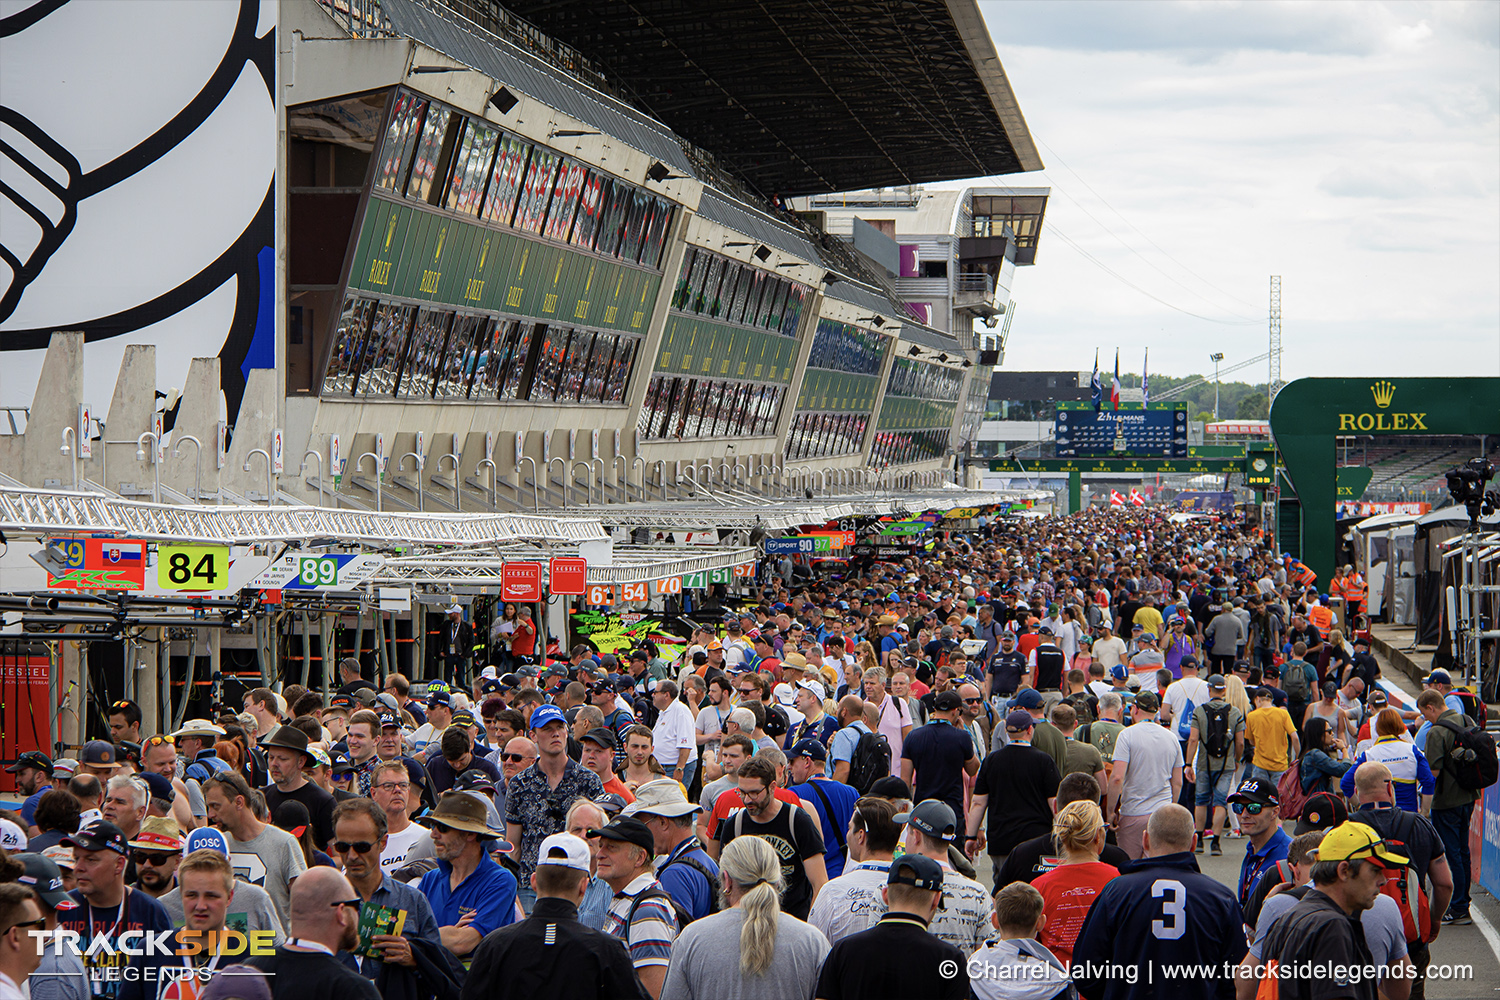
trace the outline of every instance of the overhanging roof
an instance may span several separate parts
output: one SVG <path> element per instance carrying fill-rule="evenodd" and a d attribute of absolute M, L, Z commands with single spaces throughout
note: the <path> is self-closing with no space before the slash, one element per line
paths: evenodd
<path fill-rule="evenodd" d="M 730 0 L 709 4 L 670 0 L 622 0 L 604 5 L 588 0 L 504 0 L 502 5 L 579 51 L 637 96 L 644 108 L 685 139 L 721 157 L 766 194 L 792 195 L 1040 170 L 1043 165 L 974 0 L 856 0 L 835 4 L 822 0 Z"/>

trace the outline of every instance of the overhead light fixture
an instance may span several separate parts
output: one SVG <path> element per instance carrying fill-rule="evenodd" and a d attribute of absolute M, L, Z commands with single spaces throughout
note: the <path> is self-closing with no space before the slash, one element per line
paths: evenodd
<path fill-rule="evenodd" d="M 491 97 L 488 103 L 492 106 L 502 115 L 507 114 L 520 100 L 506 88 L 502 86 Z"/>
<path fill-rule="evenodd" d="M 659 161 L 654 161 L 645 173 L 646 179 L 653 182 L 660 182 L 679 179 L 690 179 L 685 175 L 679 175 L 673 174 L 668 166 Z"/>
<path fill-rule="evenodd" d="M 870 322 L 878 328 L 883 326 L 886 321 L 883 316 L 877 315 L 857 318 L 855 322 Z"/>
<path fill-rule="evenodd" d="M 413 66 L 409 72 L 410 75 L 427 74 L 459 72 L 464 71 L 460 68 L 449 67 L 441 66 Z"/>
<path fill-rule="evenodd" d="M 772 253 L 771 249 L 762 244 L 757 246 L 756 250 L 753 253 L 756 258 L 763 262 L 767 260 L 771 257 Z"/>
<path fill-rule="evenodd" d="M 972 367 L 972 362 L 966 358 L 962 363 L 962 367 L 966 369 Z"/>
<path fill-rule="evenodd" d="M 828 272 L 824 274 L 823 283 L 826 285 L 830 285 L 844 280 L 841 276 L 832 272 Z"/>
<path fill-rule="evenodd" d="M 803 262 L 795 261 L 783 262 L 775 266 L 778 268 L 787 268 L 804 266 Z"/>
<path fill-rule="evenodd" d="M 601 135 L 600 132 L 592 130 L 565 130 L 552 130 L 549 134 L 549 138 L 554 137 L 568 137 L 591 136 Z"/>
<path fill-rule="evenodd" d="M 937 361 L 941 363 L 945 363 L 950 359 L 946 353 L 940 353 L 937 357 Z"/>
<path fill-rule="evenodd" d="M 731 241 L 720 244 L 722 248 L 735 247 L 753 246 L 758 245 L 752 241 Z"/>
<path fill-rule="evenodd" d="M 921 351 L 920 347 L 913 345 L 908 352 L 909 355 L 915 357 L 920 355 Z"/>

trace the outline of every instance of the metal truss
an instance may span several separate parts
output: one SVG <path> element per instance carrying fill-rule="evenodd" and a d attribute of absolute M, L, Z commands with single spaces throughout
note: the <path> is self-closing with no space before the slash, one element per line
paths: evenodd
<path fill-rule="evenodd" d="M 609 538 L 595 513 L 562 517 L 528 514 L 398 514 L 302 506 L 207 506 L 147 504 L 93 494 L 0 487 L 0 529 L 8 533 L 40 535 L 103 532 L 148 540 L 221 544 L 248 544 L 326 539 L 376 548 L 397 546 L 470 547 L 512 543 L 518 540 L 569 544 Z"/>
<path fill-rule="evenodd" d="M 652 581 L 704 571 L 727 569 L 756 561 L 760 556 L 754 547 L 690 547 L 615 545 L 610 566 L 590 564 L 587 571 L 588 584 L 619 585 Z M 553 556 L 576 554 L 563 547 L 545 548 L 523 544 L 508 545 L 492 557 L 477 557 L 472 554 L 440 553 L 389 558 L 371 583 L 375 585 L 420 584 L 457 585 L 500 585 L 502 562 L 536 561 L 543 564 L 545 576 L 547 560 Z"/>

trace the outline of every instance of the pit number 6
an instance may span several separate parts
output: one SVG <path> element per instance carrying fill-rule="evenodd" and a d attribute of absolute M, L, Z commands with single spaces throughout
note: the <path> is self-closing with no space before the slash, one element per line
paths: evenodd
<path fill-rule="evenodd" d="M 1169 879 L 1159 879 L 1152 883 L 1151 893 L 1153 898 L 1162 898 L 1162 919 L 1152 921 L 1151 930 L 1155 937 L 1166 940 L 1175 940 L 1183 937 L 1186 927 L 1186 905 L 1187 895 L 1185 887 L 1180 881 Z"/>

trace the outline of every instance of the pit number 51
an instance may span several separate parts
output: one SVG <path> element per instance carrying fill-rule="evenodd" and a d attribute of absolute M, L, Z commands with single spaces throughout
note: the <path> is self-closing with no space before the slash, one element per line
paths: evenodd
<path fill-rule="evenodd" d="M 229 589 L 229 548 L 225 546 L 164 546 L 158 546 L 157 557 L 158 585 L 165 590 L 224 591 Z"/>

